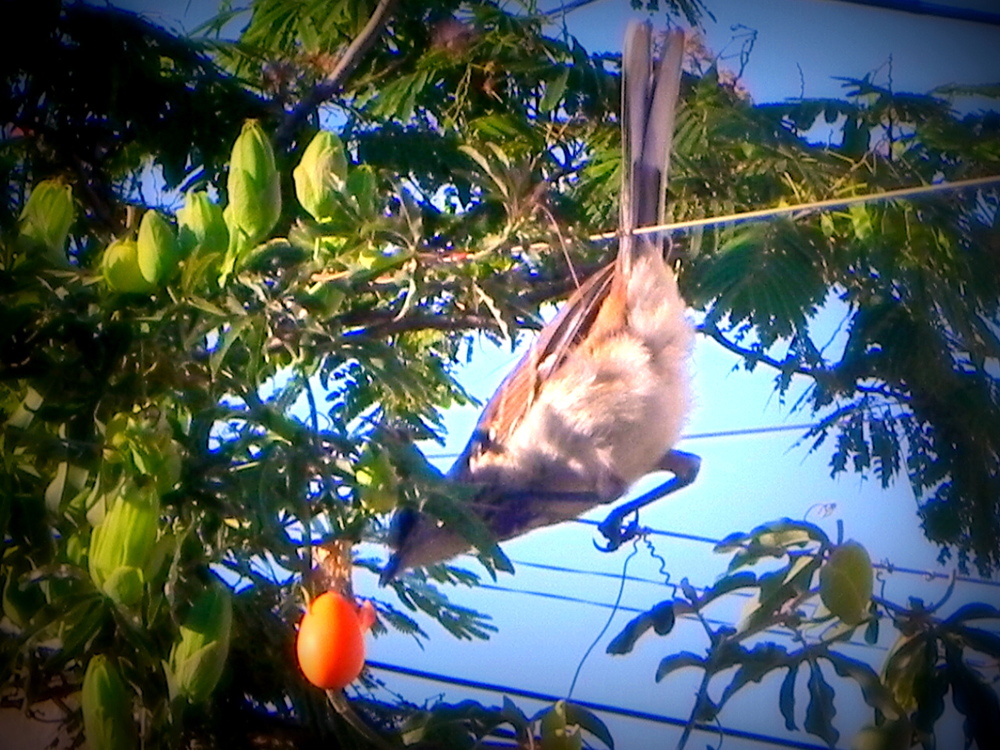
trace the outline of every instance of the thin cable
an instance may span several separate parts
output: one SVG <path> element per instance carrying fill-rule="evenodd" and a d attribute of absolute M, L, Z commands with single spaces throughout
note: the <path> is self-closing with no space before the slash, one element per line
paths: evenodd
<path fill-rule="evenodd" d="M 395 673 L 419 679 L 501 694 L 506 694 L 547 703 L 554 703 L 562 697 L 539 692 L 491 683 L 460 678 L 400 666 L 372 660 L 368 660 L 365 665 L 371 668 Z M 795 750 L 829 750 L 828 747 L 789 739 L 721 726 L 696 724 L 695 730 L 723 734 L 727 736 L 779 747 L 791 748 Z M 573 704 L 595 711 L 682 728 L 687 725 L 687 720 L 590 701 L 576 700 Z"/>
<path fill-rule="evenodd" d="M 757 220 L 792 214 L 805 214 L 820 210 L 845 207 L 862 203 L 913 197 L 948 191 L 954 191 L 1000 183 L 1000 175 L 992 176 L 904 188 L 844 198 L 835 198 L 739 213 L 642 227 L 633 230 L 632 235 L 640 235 L 669 232 Z M 588 239 L 595 241 L 614 239 L 621 234 L 616 231 L 591 235 Z"/>
<path fill-rule="evenodd" d="M 690 229 L 732 224 L 765 219 L 792 214 L 804 215 L 816 211 L 885 200 L 916 197 L 943 192 L 963 190 L 969 188 L 1000 184 L 1000 175 L 904 188 L 843 198 L 835 198 L 719 216 L 652 225 L 633 229 L 631 235 L 662 234 Z M 596 242 L 610 240 L 621 236 L 621 232 L 616 230 L 589 235 L 588 240 Z M 548 242 L 536 242 L 527 246 L 527 250 L 541 250 L 552 247 Z M 511 247 L 511 251 L 524 251 L 525 246 L 520 245 Z"/>
<path fill-rule="evenodd" d="M 479 584 L 479 588 L 496 592 L 529 596 L 613 610 L 616 606 L 605 602 L 535 590 L 515 588 L 493 584 Z M 703 621 L 710 625 L 731 628 L 736 624 L 729 620 L 704 616 L 700 618 L 695 613 L 684 613 L 677 618 L 696 623 Z M 863 641 L 848 640 L 843 644 L 867 650 L 888 651 L 888 647 L 870 644 Z M 760 631 L 776 638 L 791 638 L 791 633 L 773 626 Z M 648 612 L 648 609 L 634 607 L 627 605 L 618 605 L 616 610 L 639 614 Z"/>
<path fill-rule="evenodd" d="M 930 579 L 941 579 L 950 580 L 952 574 L 935 571 L 898 566 L 890 563 L 872 563 L 875 569 L 892 573 L 896 572 L 911 575 L 915 575 Z M 717 545 L 722 540 L 704 536 L 644 527 L 646 533 L 688 541 Z M 992 580 L 960 575 L 956 577 L 956 581 L 994 587 L 1000 587 L 1000 580 Z M 576 518 L 569 522 L 592 526 L 597 526 L 601 523 L 595 520 Z"/>
<path fill-rule="evenodd" d="M 775 425 L 759 427 L 741 428 L 698 433 L 685 434 L 680 437 L 679 441 L 749 436 L 788 431 L 794 431 L 818 427 L 820 423 L 801 423 L 786 425 Z M 439 459 L 456 458 L 461 454 L 455 452 L 426 454 L 428 459 Z"/>
<path fill-rule="evenodd" d="M 625 559 L 622 569 L 618 593 L 610 614 L 603 627 L 580 659 L 571 682 L 567 695 L 567 701 L 571 698 L 583 666 L 593 649 L 608 630 L 618 610 L 625 587 L 628 565 L 638 552 L 639 536 L 633 541 L 633 550 Z"/>

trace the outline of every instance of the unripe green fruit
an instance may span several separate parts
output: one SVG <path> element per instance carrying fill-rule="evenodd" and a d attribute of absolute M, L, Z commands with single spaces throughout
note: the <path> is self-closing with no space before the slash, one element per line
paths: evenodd
<path fill-rule="evenodd" d="M 348 172 L 347 161 L 343 145 L 338 136 L 331 132 L 320 130 L 307 147 L 299 164 L 293 171 L 293 176 L 297 198 L 305 210 L 317 220 L 332 218 L 337 205 L 336 196 L 344 188 Z"/>
<path fill-rule="evenodd" d="M 232 602 L 230 590 L 219 581 L 214 580 L 195 600 L 180 629 L 180 639 L 173 646 L 169 660 L 165 667 L 171 698 L 182 696 L 192 703 L 198 703 L 207 700 L 215 688 L 222 674 L 228 657 L 232 619 Z"/>
<path fill-rule="evenodd" d="M 547 712 L 541 717 L 541 750 L 580 750 L 582 746 L 582 736 L 578 726 L 568 724 L 567 719 L 565 701 L 560 700 Z"/>
<path fill-rule="evenodd" d="M 853 541 L 848 541 L 834 549 L 829 559 L 820 571 L 820 596 L 823 603 L 830 611 L 848 625 L 856 625 L 866 617 L 873 590 L 873 568 L 868 554 L 863 546 Z"/>
<path fill-rule="evenodd" d="M 128 688 L 117 669 L 105 655 L 98 655 L 91 658 L 84 677 L 81 699 L 85 736 L 89 750 L 131 750 L 137 746 L 137 738 L 131 709 L 132 697 Z"/>
<path fill-rule="evenodd" d="M 105 250 L 101 264 L 103 276 L 109 288 L 116 292 L 127 293 L 148 293 L 155 290 L 156 286 L 145 278 L 140 268 L 138 254 L 138 246 L 135 240 L 124 238 L 112 242 Z"/>
<path fill-rule="evenodd" d="M 139 227 L 137 243 L 137 257 L 140 273 L 145 280 L 154 286 L 158 286 L 168 280 L 176 269 L 179 258 L 179 250 L 174 230 L 166 220 L 155 210 L 147 210 L 143 216 Z"/>
<path fill-rule="evenodd" d="M 225 252 L 228 244 L 228 232 L 221 208 L 211 200 L 206 191 L 190 191 L 185 196 L 185 205 L 177 211 L 178 229 L 178 241 L 183 255 L 205 252 Z"/>
<path fill-rule="evenodd" d="M 90 574 L 96 585 L 117 604 L 129 607 L 134 606 L 141 598 L 144 584 L 150 572 L 145 569 L 153 558 L 154 547 L 158 534 L 159 512 L 159 500 L 154 487 L 140 488 L 127 486 L 114 499 L 103 521 L 93 530 L 89 558 Z"/>
<path fill-rule="evenodd" d="M 247 120 L 234 145 L 230 162 L 227 185 L 229 202 L 224 214 L 230 235 L 230 247 L 240 254 L 265 238 L 277 221 L 281 211 L 280 179 L 276 168 L 273 149 L 267 136 L 256 120 Z"/>
<path fill-rule="evenodd" d="M 21 244 L 33 245 L 44 250 L 48 259 L 65 262 L 65 248 L 69 230 L 75 218 L 75 210 L 71 187 L 60 179 L 51 179 L 40 182 L 33 188 L 20 216 L 20 233 L 19 240 Z"/>

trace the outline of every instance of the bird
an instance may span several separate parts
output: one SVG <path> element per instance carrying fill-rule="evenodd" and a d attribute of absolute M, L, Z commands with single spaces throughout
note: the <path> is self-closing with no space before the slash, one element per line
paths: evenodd
<path fill-rule="evenodd" d="M 615 259 L 579 286 L 488 401 L 466 446 L 446 476 L 447 480 L 480 488 L 465 507 L 485 524 L 497 542 L 507 540 L 536 528 L 572 519 L 596 506 L 618 500 L 636 480 L 655 471 L 671 471 L 673 478 L 613 511 L 600 527 L 613 550 L 624 539 L 621 522 L 638 508 L 693 481 L 701 465 L 698 456 L 674 449 L 691 405 L 688 363 L 694 333 L 678 286 L 671 252 L 665 256 L 663 240 L 653 233 L 633 234 L 634 229 L 662 223 L 675 116 L 680 86 L 684 36 L 680 29 L 667 32 L 659 65 L 653 62 L 653 34 L 651 24 L 634 22 L 627 27 L 622 59 L 622 188 L 620 196 L 619 248 Z M 395 512 L 390 543 L 395 549 L 380 577 L 385 585 L 405 570 L 442 562 L 470 549 L 468 538 L 430 513 L 406 507 Z"/>

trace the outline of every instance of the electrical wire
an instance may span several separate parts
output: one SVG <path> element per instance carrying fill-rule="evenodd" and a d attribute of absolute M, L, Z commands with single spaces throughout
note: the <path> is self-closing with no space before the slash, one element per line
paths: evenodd
<path fill-rule="evenodd" d="M 779 432 L 804 430 L 818 427 L 820 423 L 798 423 L 800 424 L 778 425 L 720 430 L 706 432 L 685 434 L 680 437 L 678 441 L 684 441 L 733 437 L 753 436 Z M 456 452 L 425 454 L 429 460 L 456 458 L 461 454 Z"/>
<path fill-rule="evenodd" d="M 624 591 L 626 582 L 628 565 L 638 552 L 639 536 L 633 541 L 633 550 L 625 559 L 620 577 L 620 584 L 616 599 L 606 622 L 598 634 L 588 647 L 578 663 L 567 694 L 567 701 L 571 698 L 583 666 L 592 651 L 604 636 L 611 624 L 619 608 Z"/>
<path fill-rule="evenodd" d="M 663 234 L 696 228 L 700 228 L 753 221 L 795 214 L 803 215 L 817 211 L 848 207 L 856 204 L 924 196 L 941 192 L 959 191 L 975 187 L 982 187 L 1000 183 L 1000 175 L 991 176 L 897 189 L 841 198 L 834 198 L 718 216 L 645 226 L 633 230 L 632 235 Z M 594 241 L 611 240 L 621 235 L 618 230 L 591 235 L 588 239 Z"/>
<path fill-rule="evenodd" d="M 365 662 L 369 668 L 390 672 L 418 679 L 534 700 L 546 703 L 554 703 L 563 697 L 545 693 L 480 681 L 450 676 L 371 660 Z M 717 724 L 705 724 L 697 723 L 694 729 L 746 740 L 796 750 L 829 750 L 828 747 L 781 737 L 727 727 Z M 583 700 L 574 700 L 574 704 L 593 711 L 677 727 L 685 727 L 689 721 L 685 719 Z"/>
<path fill-rule="evenodd" d="M 935 571 L 899 566 L 889 563 L 873 563 L 873 568 L 890 573 L 900 573 L 919 576 L 929 579 L 938 579 L 951 580 L 951 574 Z M 644 531 L 649 534 L 683 540 L 715 545 L 719 544 L 721 540 L 709 537 L 654 528 L 644 527 Z M 968 583 L 992 587 L 1000 587 L 1000 581 L 961 575 L 955 577 L 957 582 Z M 600 522 L 595 520 L 576 518 L 570 522 L 591 526 L 598 526 Z"/>
<path fill-rule="evenodd" d="M 605 602 L 544 591 L 516 588 L 502 585 L 481 583 L 478 587 L 485 590 L 536 597 L 551 600 L 608 609 L 638 614 L 645 613 L 647 609 L 634 607 L 626 605 L 616 605 Z M 888 651 L 888 647 L 851 640 L 843 644 L 864 649 L 878 651 Z M 703 622 L 714 626 L 732 628 L 734 623 L 726 619 L 707 617 L 702 615 Z M 792 637 L 787 631 L 776 628 L 768 628 L 761 631 L 773 637 L 788 638 Z M 681 614 L 678 618 L 694 622 L 702 622 L 695 614 Z"/>

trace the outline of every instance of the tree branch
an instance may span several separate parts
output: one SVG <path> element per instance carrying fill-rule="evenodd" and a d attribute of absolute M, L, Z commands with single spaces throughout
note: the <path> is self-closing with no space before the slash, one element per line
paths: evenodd
<path fill-rule="evenodd" d="M 276 143 L 283 148 L 291 139 L 292 135 L 302 123 L 324 103 L 342 90 L 344 81 L 355 69 L 364 55 L 372 46 L 387 23 L 398 0 L 380 0 L 364 28 L 344 52 L 334 69 L 324 81 L 314 86 L 308 95 L 287 113 L 275 136 Z"/>
<path fill-rule="evenodd" d="M 410 331 L 430 329 L 448 331 L 459 331 L 469 329 L 496 328 L 496 321 L 491 317 L 476 314 L 458 315 L 438 315 L 423 313 L 415 313 L 398 319 L 393 313 L 385 311 L 368 311 L 362 316 L 345 316 L 339 319 L 340 324 L 351 326 L 360 326 L 360 330 L 355 331 L 352 335 L 361 335 L 375 337 L 382 337 Z"/>
<path fill-rule="evenodd" d="M 763 363 L 781 372 L 804 375 L 832 390 L 845 391 L 849 389 L 859 393 L 877 395 L 904 403 L 908 403 L 912 400 L 909 395 L 893 388 L 889 385 L 864 385 L 853 379 L 848 384 L 834 368 L 824 366 L 808 367 L 791 360 L 780 361 L 761 352 L 757 352 L 740 346 L 729 339 L 712 323 L 703 323 L 697 330 L 715 341 L 728 350 L 755 364 Z"/>

